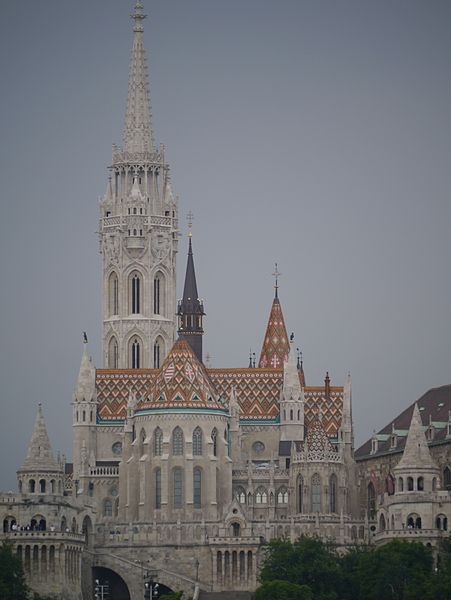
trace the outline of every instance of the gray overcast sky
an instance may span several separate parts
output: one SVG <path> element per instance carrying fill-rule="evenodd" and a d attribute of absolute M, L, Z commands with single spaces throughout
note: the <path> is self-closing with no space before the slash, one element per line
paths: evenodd
<path fill-rule="evenodd" d="M 429 388 L 450 383 L 451 329 L 450 227 L 451 223 L 451 3 L 447 0 L 171 0 L 146 2 L 145 40 L 150 66 L 152 107 L 157 140 L 166 145 L 183 228 L 188 209 L 195 213 L 194 246 L 198 285 L 207 309 L 205 346 L 215 366 L 246 366 L 249 347 L 259 352 L 273 295 L 271 271 L 276 260 L 282 273 L 280 295 L 287 325 L 304 352 L 307 384 L 321 384 L 328 369 L 335 384 L 342 384 L 349 369 L 352 374 L 356 437 L 359 444 Z M 94 361 L 100 366 L 100 268 L 97 238 L 98 198 L 105 190 L 112 142 L 121 143 L 132 35 L 132 0 L 40 0 L 0 3 L 1 122 L 0 315 L 2 419 L 0 442 L 0 487 L 15 489 L 15 471 L 24 459 L 38 402 L 42 402 L 53 446 L 71 455 L 71 397 L 81 355 L 81 332 L 87 329 Z M 178 285 L 181 290 L 186 257 L 186 238 L 180 244 Z"/>

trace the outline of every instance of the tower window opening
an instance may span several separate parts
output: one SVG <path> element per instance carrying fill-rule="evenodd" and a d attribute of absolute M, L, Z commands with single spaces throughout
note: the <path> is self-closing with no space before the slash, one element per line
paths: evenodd
<path fill-rule="evenodd" d="M 193 502 L 194 508 L 201 509 L 201 491 L 202 475 L 200 467 L 195 467 L 193 473 Z"/>
<path fill-rule="evenodd" d="M 137 338 L 135 338 L 132 343 L 131 352 L 131 367 L 134 369 L 139 369 L 140 367 L 140 344 Z"/>
<path fill-rule="evenodd" d="M 163 453 L 163 434 L 160 428 L 157 427 L 154 434 L 154 455 L 157 456 L 161 456 Z"/>
<path fill-rule="evenodd" d="M 143 208 L 140 208 L 140 213 L 142 216 L 143 212 Z"/>
<path fill-rule="evenodd" d="M 137 229 L 133 229 L 133 234 L 136 238 L 137 234 Z"/>
<path fill-rule="evenodd" d="M 160 314 L 160 278 L 161 277 L 157 276 L 154 279 L 154 299 L 153 297 L 154 303 L 154 314 Z"/>
<path fill-rule="evenodd" d="M 173 506 L 177 509 L 182 508 L 182 468 L 176 467 L 173 472 Z"/>
<path fill-rule="evenodd" d="M 141 306 L 140 307 L 141 299 L 141 280 L 139 275 L 136 273 L 132 276 L 131 283 L 131 308 L 132 308 L 131 312 L 134 314 L 139 314 Z"/>
<path fill-rule="evenodd" d="M 178 427 L 177 426 L 174 430 L 172 438 L 172 447 L 173 455 L 183 455 L 184 447 L 184 441 L 183 434 L 182 430 Z"/>
<path fill-rule="evenodd" d="M 198 456 L 202 455 L 202 430 L 198 427 L 197 426 L 193 433 L 192 446 L 192 452 L 194 456 Z"/>
<path fill-rule="evenodd" d="M 319 475 L 316 473 L 312 476 L 311 483 L 311 508 L 312 512 L 321 512 L 321 480 Z"/>
<path fill-rule="evenodd" d="M 159 370 L 160 366 L 160 345 L 158 341 L 157 340 L 154 344 L 153 348 L 154 358 L 154 368 Z"/>
<path fill-rule="evenodd" d="M 216 456 L 217 456 L 217 432 L 216 428 L 214 428 L 211 434 L 211 438 L 213 443 L 213 455 Z"/>
<path fill-rule="evenodd" d="M 161 468 L 157 468 L 155 472 L 155 508 L 157 509 L 161 509 Z"/>
<path fill-rule="evenodd" d="M 133 208 L 133 214 L 137 214 L 137 208 Z"/>

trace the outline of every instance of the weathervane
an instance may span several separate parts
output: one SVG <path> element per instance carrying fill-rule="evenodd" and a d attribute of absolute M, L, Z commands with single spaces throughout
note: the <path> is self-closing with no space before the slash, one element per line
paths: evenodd
<path fill-rule="evenodd" d="M 191 210 L 187 214 L 186 218 L 188 223 L 188 237 L 192 237 L 192 227 L 194 216 Z"/>
<path fill-rule="evenodd" d="M 275 292 L 275 298 L 278 298 L 278 279 L 281 275 L 281 274 L 278 270 L 278 265 L 276 261 L 275 265 L 275 269 L 273 273 L 272 274 L 275 279 L 275 286 L 274 284 Z"/>

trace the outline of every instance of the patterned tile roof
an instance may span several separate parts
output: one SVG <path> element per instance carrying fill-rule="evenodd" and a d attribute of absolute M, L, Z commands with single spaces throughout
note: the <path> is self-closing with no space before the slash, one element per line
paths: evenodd
<path fill-rule="evenodd" d="M 283 381 L 283 369 L 257 369 L 242 368 L 220 369 L 206 369 L 202 366 L 203 373 L 206 373 L 216 395 L 220 396 L 227 405 L 234 386 L 240 407 L 241 421 L 267 423 L 277 421 L 279 416 L 279 399 Z M 99 419 L 106 421 L 121 421 L 125 419 L 127 399 L 130 389 L 136 394 L 139 404 L 139 408 L 154 407 L 155 396 L 153 391 L 158 374 L 158 370 L 111 370 L 97 369 L 97 384 L 99 404 Z M 329 436 L 334 436 L 340 426 L 343 402 L 343 387 L 331 386 L 328 399 L 326 398 L 324 386 L 309 386 L 304 388 L 305 398 L 305 422 L 307 426 L 320 411 L 323 418 L 323 426 Z M 148 402 L 148 395 L 152 395 L 152 402 Z M 160 382 L 163 376 L 160 372 Z M 167 403 L 163 407 L 170 407 Z"/>
<path fill-rule="evenodd" d="M 177 339 L 150 387 L 150 393 L 142 401 L 138 401 L 138 410 L 143 409 L 192 408 L 199 409 L 224 410 L 225 406 L 213 384 L 207 371 L 203 364 L 199 362 L 187 341 Z"/>
<path fill-rule="evenodd" d="M 279 298 L 275 296 L 271 309 L 259 361 L 259 368 L 281 368 L 287 359 L 289 352 L 289 342 Z"/>

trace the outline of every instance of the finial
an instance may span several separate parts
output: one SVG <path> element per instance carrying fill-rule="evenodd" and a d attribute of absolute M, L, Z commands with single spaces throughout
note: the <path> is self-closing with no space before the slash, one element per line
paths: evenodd
<path fill-rule="evenodd" d="M 88 339 L 87 334 L 86 332 L 83 332 L 83 343 L 86 344 L 88 343 Z"/>
<path fill-rule="evenodd" d="M 186 218 L 188 223 L 188 237 L 191 238 L 192 236 L 192 228 L 194 216 L 191 210 L 187 214 Z"/>
<path fill-rule="evenodd" d="M 290 335 L 290 342 L 293 342 L 294 340 L 294 333 L 293 331 Z"/>
<path fill-rule="evenodd" d="M 276 261 L 275 265 L 275 269 L 272 275 L 275 279 L 275 286 L 274 284 L 275 292 L 275 298 L 278 298 L 278 279 L 281 274 L 278 270 L 278 265 Z"/>
<path fill-rule="evenodd" d="M 136 4 L 135 2 L 134 12 L 131 16 L 131 17 L 135 22 L 133 30 L 135 32 L 141 32 L 143 31 L 143 27 L 142 22 L 146 17 L 141 11 L 142 11 L 144 7 L 142 3 L 138 0 L 137 0 Z"/>

